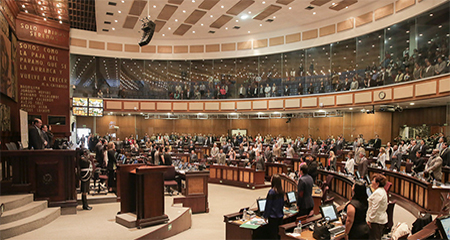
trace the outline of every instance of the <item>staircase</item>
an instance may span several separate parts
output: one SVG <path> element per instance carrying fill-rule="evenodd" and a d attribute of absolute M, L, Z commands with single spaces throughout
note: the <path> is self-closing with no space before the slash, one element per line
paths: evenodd
<path fill-rule="evenodd" d="M 33 201 L 33 194 L 23 194 L 21 195 L 14 195 L 0 196 L 0 204 L 4 204 L 4 211 L 0 218 L 0 239 L 6 239 L 37 229 L 51 222 L 60 216 L 60 208 L 47 208 L 47 201 Z"/>

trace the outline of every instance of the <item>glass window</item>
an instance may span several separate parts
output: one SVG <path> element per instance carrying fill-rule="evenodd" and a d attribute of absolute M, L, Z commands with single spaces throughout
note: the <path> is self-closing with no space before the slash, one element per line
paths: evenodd
<path fill-rule="evenodd" d="M 97 97 L 96 70 L 96 57 L 91 56 L 77 55 L 71 55 L 71 65 L 72 65 L 70 77 L 71 83 L 74 87 L 73 97 Z"/>

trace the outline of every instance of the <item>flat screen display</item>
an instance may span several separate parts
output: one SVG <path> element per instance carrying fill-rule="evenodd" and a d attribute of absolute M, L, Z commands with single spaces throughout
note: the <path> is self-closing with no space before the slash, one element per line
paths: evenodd
<path fill-rule="evenodd" d="M 322 215 L 323 218 L 331 222 L 339 220 L 338 219 L 338 215 L 336 209 L 334 205 L 321 205 L 320 208 Z"/>
<path fill-rule="evenodd" d="M 291 204 L 291 203 L 295 203 L 296 201 L 296 199 L 295 192 L 291 191 L 293 192 L 288 192 L 287 195 L 288 202 Z"/>
<path fill-rule="evenodd" d="M 448 216 L 445 216 L 437 218 L 438 226 L 440 232 L 442 237 L 445 239 L 450 239 L 450 215 L 446 215 Z"/>
<path fill-rule="evenodd" d="M 265 211 L 266 201 L 266 199 L 259 199 L 257 200 L 258 210 L 261 214 L 262 213 Z"/>

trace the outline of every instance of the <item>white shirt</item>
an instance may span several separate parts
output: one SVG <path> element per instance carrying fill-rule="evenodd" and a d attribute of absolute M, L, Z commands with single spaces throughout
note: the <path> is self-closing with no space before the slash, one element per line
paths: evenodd
<path fill-rule="evenodd" d="M 382 187 L 378 187 L 368 199 L 368 208 L 366 216 L 366 221 L 372 223 L 382 224 L 386 224 L 388 222 L 387 213 L 388 201 L 387 194 L 384 188 Z"/>
<path fill-rule="evenodd" d="M 377 161 L 381 163 L 382 167 L 382 168 L 386 168 L 386 163 L 385 165 L 386 159 L 386 153 L 382 153 L 384 154 L 381 154 L 381 157 L 379 153 Z"/>
<path fill-rule="evenodd" d="M 345 167 L 349 173 L 354 174 L 354 167 L 355 163 L 353 158 L 348 160 L 347 161 L 345 165 Z"/>

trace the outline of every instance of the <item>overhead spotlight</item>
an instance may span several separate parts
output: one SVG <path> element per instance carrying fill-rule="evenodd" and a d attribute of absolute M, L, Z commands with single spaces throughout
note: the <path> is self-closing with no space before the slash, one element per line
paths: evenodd
<path fill-rule="evenodd" d="M 291 118 L 287 118 L 289 119 L 285 122 L 287 123 L 290 123 L 291 122 Z"/>
<path fill-rule="evenodd" d="M 155 29 L 156 24 L 152 21 L 147 17 L 140 20 L 143 22 L 142 25 L 141 30 L 143 31 L 143 35 L 141 41 L 139 42 L 139 46 L 141 47 L 147 45 L 151 40 L 153 36 Z"/>

